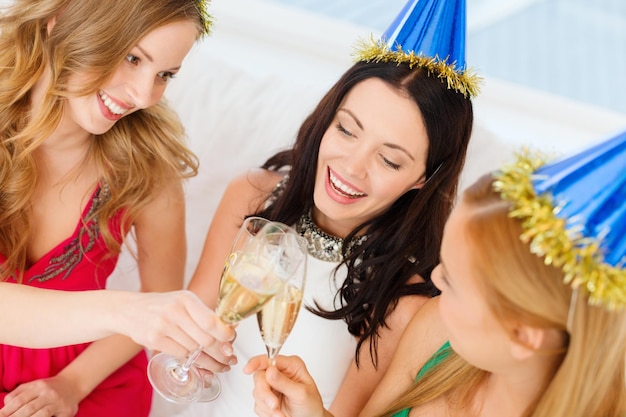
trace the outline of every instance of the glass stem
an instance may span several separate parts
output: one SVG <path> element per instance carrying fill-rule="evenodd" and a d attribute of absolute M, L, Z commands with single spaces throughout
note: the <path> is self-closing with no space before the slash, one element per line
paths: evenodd
<path fill-rule="evenodd" d="M 281 347 L 275 348 L 270 348 L 270 347 L 266 345 L 266 348 L 268 356 L 269 361 L 271 366 L 275 366 L 276 364 L 276 358 L 278 355 L 280 348 Z"/>
<path fill-rule="evenodd" d="M 186 381 L 188 377 L 188 373 L 190 368 L 193 364 L 202 351 L 202 347 L 199 347 L 189 355 L 186 360 L 182 365 L 178 366 L 174 369 L 174 372 L 180 381 Z"/>

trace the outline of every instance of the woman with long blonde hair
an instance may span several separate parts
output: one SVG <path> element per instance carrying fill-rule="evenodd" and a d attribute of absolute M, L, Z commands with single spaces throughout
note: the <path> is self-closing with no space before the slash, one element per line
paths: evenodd
<path fill-rule="evenodd" d="M 183 60 L 195 41 L 209 29 L 210 20 L 203 1 L 187 0 L 16 0 L 0 14 L 0 272 L 3 282 L 72 291 L 104 288 L 107 278 L 114 269 L 125 236 L 132 231 L 137 243 L 136 251 L 142 291 L 168 291 L 182 288 L 186 252 L 182 180 L 197 173 L 197 159 L 183 142 L 184 129 L 173 111 L 161 99 L 167 83 L 179 70 Z M 145 375 L 146 357 L 140 346 L 125 338 L 115 336 L 94 343 L 33 350 L 2 344 L 0 352 L 0 415 L 109 416 L 148 416 L 152 391 Z M 177 348 L 180 355 L 196 346 L 192 339 Z"/>
<path fill-rule="evenodd" d="M 616 138 L 579 155 L 537 169 L 534 158 L 521 157 L 513 167 L 484 177 L 464 192 L 445 227 L 441 253 L 441 263 L 433 273 L 433 281 L 442 293 L 428 302 L 409 323 L 387 373 L 360 416 L 400 416 L 623 417 L 626 413 L 626 272 L 619 260 L 624 258 L 624 235 L 619 233 L 624 217 L 621 203 L 616 205 L 626 186 L 626 180 L 621 169 L 626 148 L 626 132 Z M 301 360 L 295 357 L 280 357 L 276 367 L 267 368 L 265 357 L 256 357 L 247 366 L 247 372 L 255 372 L 256 412 L 262 416 L 329 416 L 319 400 L 319 395 Z M 581 188 L 590 181 L 598 186 L 593 190 Z M 282 395 L 280 402 L 270 388 Z"/>

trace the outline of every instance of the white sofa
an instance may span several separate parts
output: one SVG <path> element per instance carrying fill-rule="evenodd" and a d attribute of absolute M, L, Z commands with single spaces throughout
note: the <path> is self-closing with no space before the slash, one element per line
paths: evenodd
<path fill-rule="evenodd" d="M 228 181 L 235 175 L 260 164 L 277 150 L 291 143 L 300 124 L 325 92 L 352 63 L 351 53 L 357 38 L 369 36 L 372 30 L 340 22 L 262 0 L 213 0 L 211 10 L 216 19 L 214 34 L 197 45 L 185 61 L 183 69 L 169 87 L 166 96 L 185 124 L 190 145 L 200 158 L 200 174 L 186 183 L 188 248 L 187 279 L 191 276 L 200 255 L 205 235 L 217 204 Z M 626 116 L 606 111 L 491 79 L 486 79 L 480 95 L 474 100 L 475 126 L 462 182 L 463 188 L 484 173 L 511 159 L 514 151 L 524 145 L 541 148 L 554 153 L 566 153 L 582 147 L 626 126 Z M 116 272 L 110 281 L 110 288 L 138 289 L 136 270 L 130 257 L 126 252 L 121 258 Z M 153 417 L 175 415 L 176 408 L 156 398 Z"/>

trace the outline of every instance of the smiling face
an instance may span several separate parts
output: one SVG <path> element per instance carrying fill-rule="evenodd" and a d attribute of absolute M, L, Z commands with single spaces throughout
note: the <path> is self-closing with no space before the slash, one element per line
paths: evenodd
<path fill-rule="evenodd" d="M 460 356 L 476 367 L 487 370 L 502 369 L 502 364 L 510 361 L 511 336 L 488 306 L 487 301 L 479 285 L 480 277 L 472 262 L 472 246 L 466 236 L 466 225 L 470 214 L 466 202 L 461 200 L 452 213 L 445 227 L 441 248 L 441 262 L 433 271 L 431 277 L 433 282 L 440 291 L 439 302 L 440 315 L 448 333 L 451 346 Z"/>
<path fill-rule="evenodd" d="M 340 105 L 333 120 L 324 135 L 320 144 L 314 194 L 314 217 L 318 225 L 329 233 L 343 237 L 360 224 L 382 213 L 406 192 L 423 184 L 428 147 L 428 138 L 419 108 L 410 98 L 376 78 L 370 78 L 359 83 L 348 93 Z"/>
<path fill-rule="evenodd" d="M 67 126 L 73 124 L 91 134 L 101 134 L 107 131 L 121 118 L 138 110 L 153 106 L 161 99 L 168 81 L 180 68 L 183 60 L 197 38 L 198 34 L 197 26 L 194 22 L 181 20 L 164 25 L 150 32 L 137 43 L 128 54 L 125 60 L 118 66 L 113 75 L 99 91 L 91 95 L 71 98 L 67 100 L 64 122 Z M 73 75 L 71 81 L 80 81 L 81 75 Z"/>

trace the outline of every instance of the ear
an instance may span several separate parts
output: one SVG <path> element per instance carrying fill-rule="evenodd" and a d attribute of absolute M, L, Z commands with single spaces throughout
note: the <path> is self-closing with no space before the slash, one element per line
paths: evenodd
<path fill-rule="evenodd" d="M 421 189 L 424 185 L 426 183 L 426 179 L 425 176 L 423 176 L 415 182 L 415 183 L 409 190 Z"/>
<path fill-rule="evenodd" d="M 56 23 L 56 19 L 57 19 L 56 15 L 55 15 L 48 20 L 46 27 L 48 36 L 49 36 L 52 30 Z"/>
<path fill-rule="evenodd" d="M 519 325 L 513 329 L 513 337 L 511 341 L 511 354 L 513 358 L 521 361 L 529 358 L 543 345 L 546 334 L 544 329 L 525 325 Z"/>

